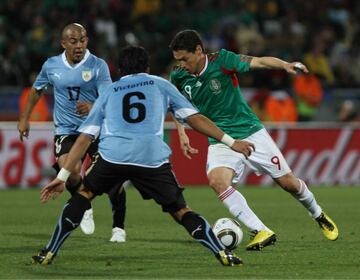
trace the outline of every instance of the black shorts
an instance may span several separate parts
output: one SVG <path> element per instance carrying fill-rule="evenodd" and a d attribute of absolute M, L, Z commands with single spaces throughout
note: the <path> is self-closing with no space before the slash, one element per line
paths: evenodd
<path fill-rule="evenodd" d="M 74 144 L 79 135 L 55 135 L 54 140 L 54 154 L 56 158 L 59 158 L 61 155 L 69 153 L 69 152 Z M 86 153 L 91 157 L 93 157 L 96 153 L 98 149 L 98 139 L 94 141 L 93 141 L 89 147 Z"/>
<path fill-rule="evenodd" d="M 150 168 L 131 165 L 116 164 L 106 161 L 98 154 L 92 164 L 87 171 L 87 175 L 84 178 L 83 183 L 86 188 L 96 195 L 100 195 L 104 193 L 108 193 L 112 188 L 120 186 L 129 179 L 135 187 L 140 193 L 144 199 L 153 199 L 160 205 L 161 205 L 164 212 L 174 213 L 186 206 L 185 200 L 182 194 L 183 189 L 178 183 L 172 171 L 170 163 L 166 163 L 159 167 L 155 168 Z"/>
<path fill-rule="evenodd" d="M 54 140 L 54 154 L 57 160 L 61 155 L 65 154 L 69 153 L 69 152 L 74 144 L 79 135 L 72 134 L 74 135 L 55 135 Z M 97 152 L 99 140 L 97 138 L 96 140 L 92 142 L 87 151 L 85 155 L 89 155 L 92 160 L 93 158 Z M 52 167 L 54 168 L 57 173 L 61 170 L 57 162 L 55 162 Z"/>

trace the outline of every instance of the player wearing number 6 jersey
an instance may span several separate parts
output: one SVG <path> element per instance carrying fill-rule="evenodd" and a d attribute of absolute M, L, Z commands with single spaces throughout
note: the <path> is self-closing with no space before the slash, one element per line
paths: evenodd
<path fill-rule="evenodd" d="M 205 54 L 202 41 L 198 33 L 193 30 L 185 30 L 180 32 L 175 36 L 170 45 L 174 57 L 179 64 L 171 74 L 171 81 L 199 110 L 203 114 L 213 121 L 226 133 L 237 139 L 242 139 L 255 144 L 255 151 L 246 159 L 240 154 L 236 153 L 214 139 L 209 138 L 210 145 L 208 149 L 207 172 L 209 183 L 232 214 L 254 232 L 254 238 L 247 246 L 247 250 L 258 250 L 276 241 L 275 234 L 267 227 L 261 221 L 249 207 L 244 197 L 230 185 L 238 182 L 246 165 L 256 172 L 270 175 L 277 184 L 290 193 L 309 211 L 311 216 L 317 221 L 326 237 L 331 240 L 336 240 L 338 236 L 338 230 L 335 224 L 322 210 L 316 201 L 313 194 L 302 180 L 294 176 L 282 154 L 260 121 L 243 98 L 236 75 L 256 68 L 282 69 L 294 75 L 298 71 L 308 72 L 307 68 L 299 62 L 288 63 L 282 60 L 272 57 L 253 57 L 237 54 L 223 49 L 212 54 Z M 189 157 L 191 153 L 197 152 L 189 145 L 189 140 L 180 124 L 177 124 L 179 131 L 181 145 L 185 155 Z"/>
<path fill-rule="evenodd" d="M 131 180 L 134 186 L 140 193 L 144 199 L 153 199 L 181 225 L 185 228 L 192 237 L 212 252 L 222 264 L 227 266 L 242 265 L 242 260 L 230 251 L 225 249 L 213 233 L 211 227 L 205 218 L 194 212 L 186 203 L 182 193 L 184 189 L 178 184 L 169 162 L 171 151 L 163 139 L 164 121 L 167 113 L 170 109 L 178 119 L 185 121 L 198 132 L 221 141 L 235 151 L 242 153 L 248 156 L 254 146 L 245 141 L 235 140 L 221 130 L 207 118 L 200 114 L 179 92 L 171 83 L 164 79 L 153 75 L 149 75 L 148 55 L 145 49 L 141 47 L 128 46 L 120 50 L 119 57 L 119 70 L 122 78 L 109 86 L 106 90 L 96 101 L 89 115 L 79 129 L 81 133 L 73 147 L 63 167 L 56 178 L 41 190 L 41 201 L 46 202 L 51 198 L 60 194 L 64 189 L 63 185 L 67 180 L 76 163 L 82 156 L 93 138 L 100 134 L 99 154 L 84 178 L 83 184 L 75 195 L 68 201 L 64 207 L 55 230 L 48 244 L 38 255 L 32 257 L 34 263 L 45 265 L 51 263 L 65 240 L 78 225 L 80 219 L 91 199 L 98 195 L 106 193 L 120 185 L 127 180 Z"/>
<path fill-rule="evenodd" d="M 88 40 L 85 28 L 78 23 L 68 24 L 63 30 L 61 44 L 64 49 L 64 53 L 49 58 L 44 64 L 34 83 L 28 98 L 25 112 L 20 118 L 18 128 L 21 140 L 29 135 L 29 119 L 33 108 L 38 101 L 43 90 L 49 85 L 53 87 L 54 101 L 54 107 L 53 116 L 55 128 L 55 136 L 54 140 L 55 144 L 54 150 L 57 163 L 54 169 L 58 169 L 62 167 L 71 148 L 79 134 L 77 130 L 88 114 L 92 106 L 102 89 L 112 83 L 108 67 L 104 60 L 97 57 L 89 52 L 87 48 Z M 124 222 L 125 214 L 125 191 L 118 194 L 111 194 L 109 197 L 111 201 L 113 209 L 113 235 L 110 241 L 120 242 L 125 240 Z M 81 225 L 82 230 L 87 234 L 91 234 L 95 230 L 92 214 L 91 206 L 85 213 Z M 76 169 L 70 177 L 67 186 L 68 190 L 73 194 L 80 183 L 81 178 L 80 176 L 81 162 L 79 162 Z M 93 142 L 87 153 L 91 156 L 97 151 L 97 142 Z"/>

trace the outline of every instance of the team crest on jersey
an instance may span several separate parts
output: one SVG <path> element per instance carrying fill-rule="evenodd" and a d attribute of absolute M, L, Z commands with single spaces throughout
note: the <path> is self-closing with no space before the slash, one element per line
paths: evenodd
<path fill-rule="evenodd" d="M 221 85 L 220 81 L 216 79 L 211 79 L 213 80 L 210 80 L 209 86 L 211 90 L 215 95 L 220 93 L 221 91 Z"/>
<path fill-rule="evenodd" d="M 85 82 L 87 82 L 91 80 L 92 76 L 91 70 L 86 70 L 82 71 L 82 77 Z"/>

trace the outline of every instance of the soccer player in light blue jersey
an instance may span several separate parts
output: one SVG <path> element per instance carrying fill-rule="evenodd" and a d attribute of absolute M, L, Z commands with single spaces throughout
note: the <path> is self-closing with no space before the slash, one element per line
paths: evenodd
<path fill-rule="evenodd" d="M 221 264 L 228 266 L 238 265 L 242 263 L 241 259 L 223 247 L 213 233 L 209 223 L 201 216 L 193 211 L 186 203 L 182 194 L 183 188 L 178 184 L 169 162 L 171 151 L 163 139 L 164 120 L 167 112 L 171 110 L 176 118 L 187 122 L 192 128 L 205 135 L 221 141 L 235 151 L 243 153 L 245 157 L 249 156 L 255 147 L 250 142 L 235 140 L 221 130 L 212 122 L 196 110 L 186 98 L 182 96 L 176 88 L 163 78 L 148 74 L 148 54 L 142 47 L 133 47 L 129 46 L 121 50 L 119 57 L 119 67 L 122 78 L 109 86 L 97 100 L 89 115 L 79 128 L 81 133 L 71 150 L 62 169 L 54 180 L 41 190 L 41 201 L 46 202 L 51 198 L 58 196 L 64 189 L 64 184 L 68 179 L 77 162 L 81 159 L 93 139 L 100 135 L 98 155 L 83 180 L 83 184 L 78 191 L 66 204 L 61 214 L 54 233 L 45 248 L 38 255 L 31 257 L 34 263 L 45 265 L 51 263 L 65 240 L 78 225 L 92 198 L 112 190 L 127 180 L 131 181 L 144 199 L 153 199 L 180 224 L 186 229 L 193 238 L 207 248 L 217 257 Z"/>
<path fill-rule="evenodd" d="M 28 137 L 30 128 L 29 120 L 32 110 L 40 98 L 42 91 L 49 85 L 53 87 L 54 100 L 54 109 L 53 116 L 55 128 L 54 137 L 55 146 L 54 151 L 57 162 L 54 167 L 58 171 L 62 167 L 71 148 L 79 134 L 77 130 L 83 122 L 88 114 L 93 104 L 98 97 L 102 90 L 112 83 L 108 67 L 105 61 L 90 53 L 87 48 L 88 40 L 87 34 L 85 28 L 79 24 L 73 23 L 68 25 L 63 29 L 61 44 L 64 49 L 64 53 L 49 58 L 44 64 L 34 83 L 28 98 L 25 111 L 21 116 L 18 126 L 21 141 L 23 141 L 23 137 Z M 125 242 L 124 222 L 125 216 L 125 191 L 118 190 L 122 193 L 111 193 L 109 197 L 112 204 L 113 212 L 113 226 L 111 242 Z M 82 163 L 80 158 L 67 183 L 67 187 L 71 194 L 75 193 L 81 182 L 80 172 Z M 91 204 L 85 213 L 81 223 L 81 228 L 85 234 L 92 234 L 95 229 Z M 97 149 L 97 141 L 94 140 L 87 152 L 91 158 Z"/>

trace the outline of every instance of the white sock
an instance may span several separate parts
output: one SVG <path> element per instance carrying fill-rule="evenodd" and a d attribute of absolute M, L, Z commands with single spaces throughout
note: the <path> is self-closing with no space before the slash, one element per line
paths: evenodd
<path fill-rule="evenodd" d="M 309 211 L 309 214 L 314 218 L 315 218 L 319 217 L 322 211 L 322 208 L 318 205 L 316 200 L 313 194 L 308 188 L 304 181 L 300 179 L 298 179 L 300 184 L 300 189 L 298 193 L 292 195 Z"/>
<path fill-rule="evenodd" d="M 252 230 L 258 230 L 256 231 L 265 230 L 270 231 L 255 214 L 250 208 L 247 203 L 245 197 L 239 192 L 232 187 L 230 185 L 225 191 L 218 196 L 218 197 L 226 206 L 229 210 L 232 215 L 241 222 L 247 227 Z"/>

